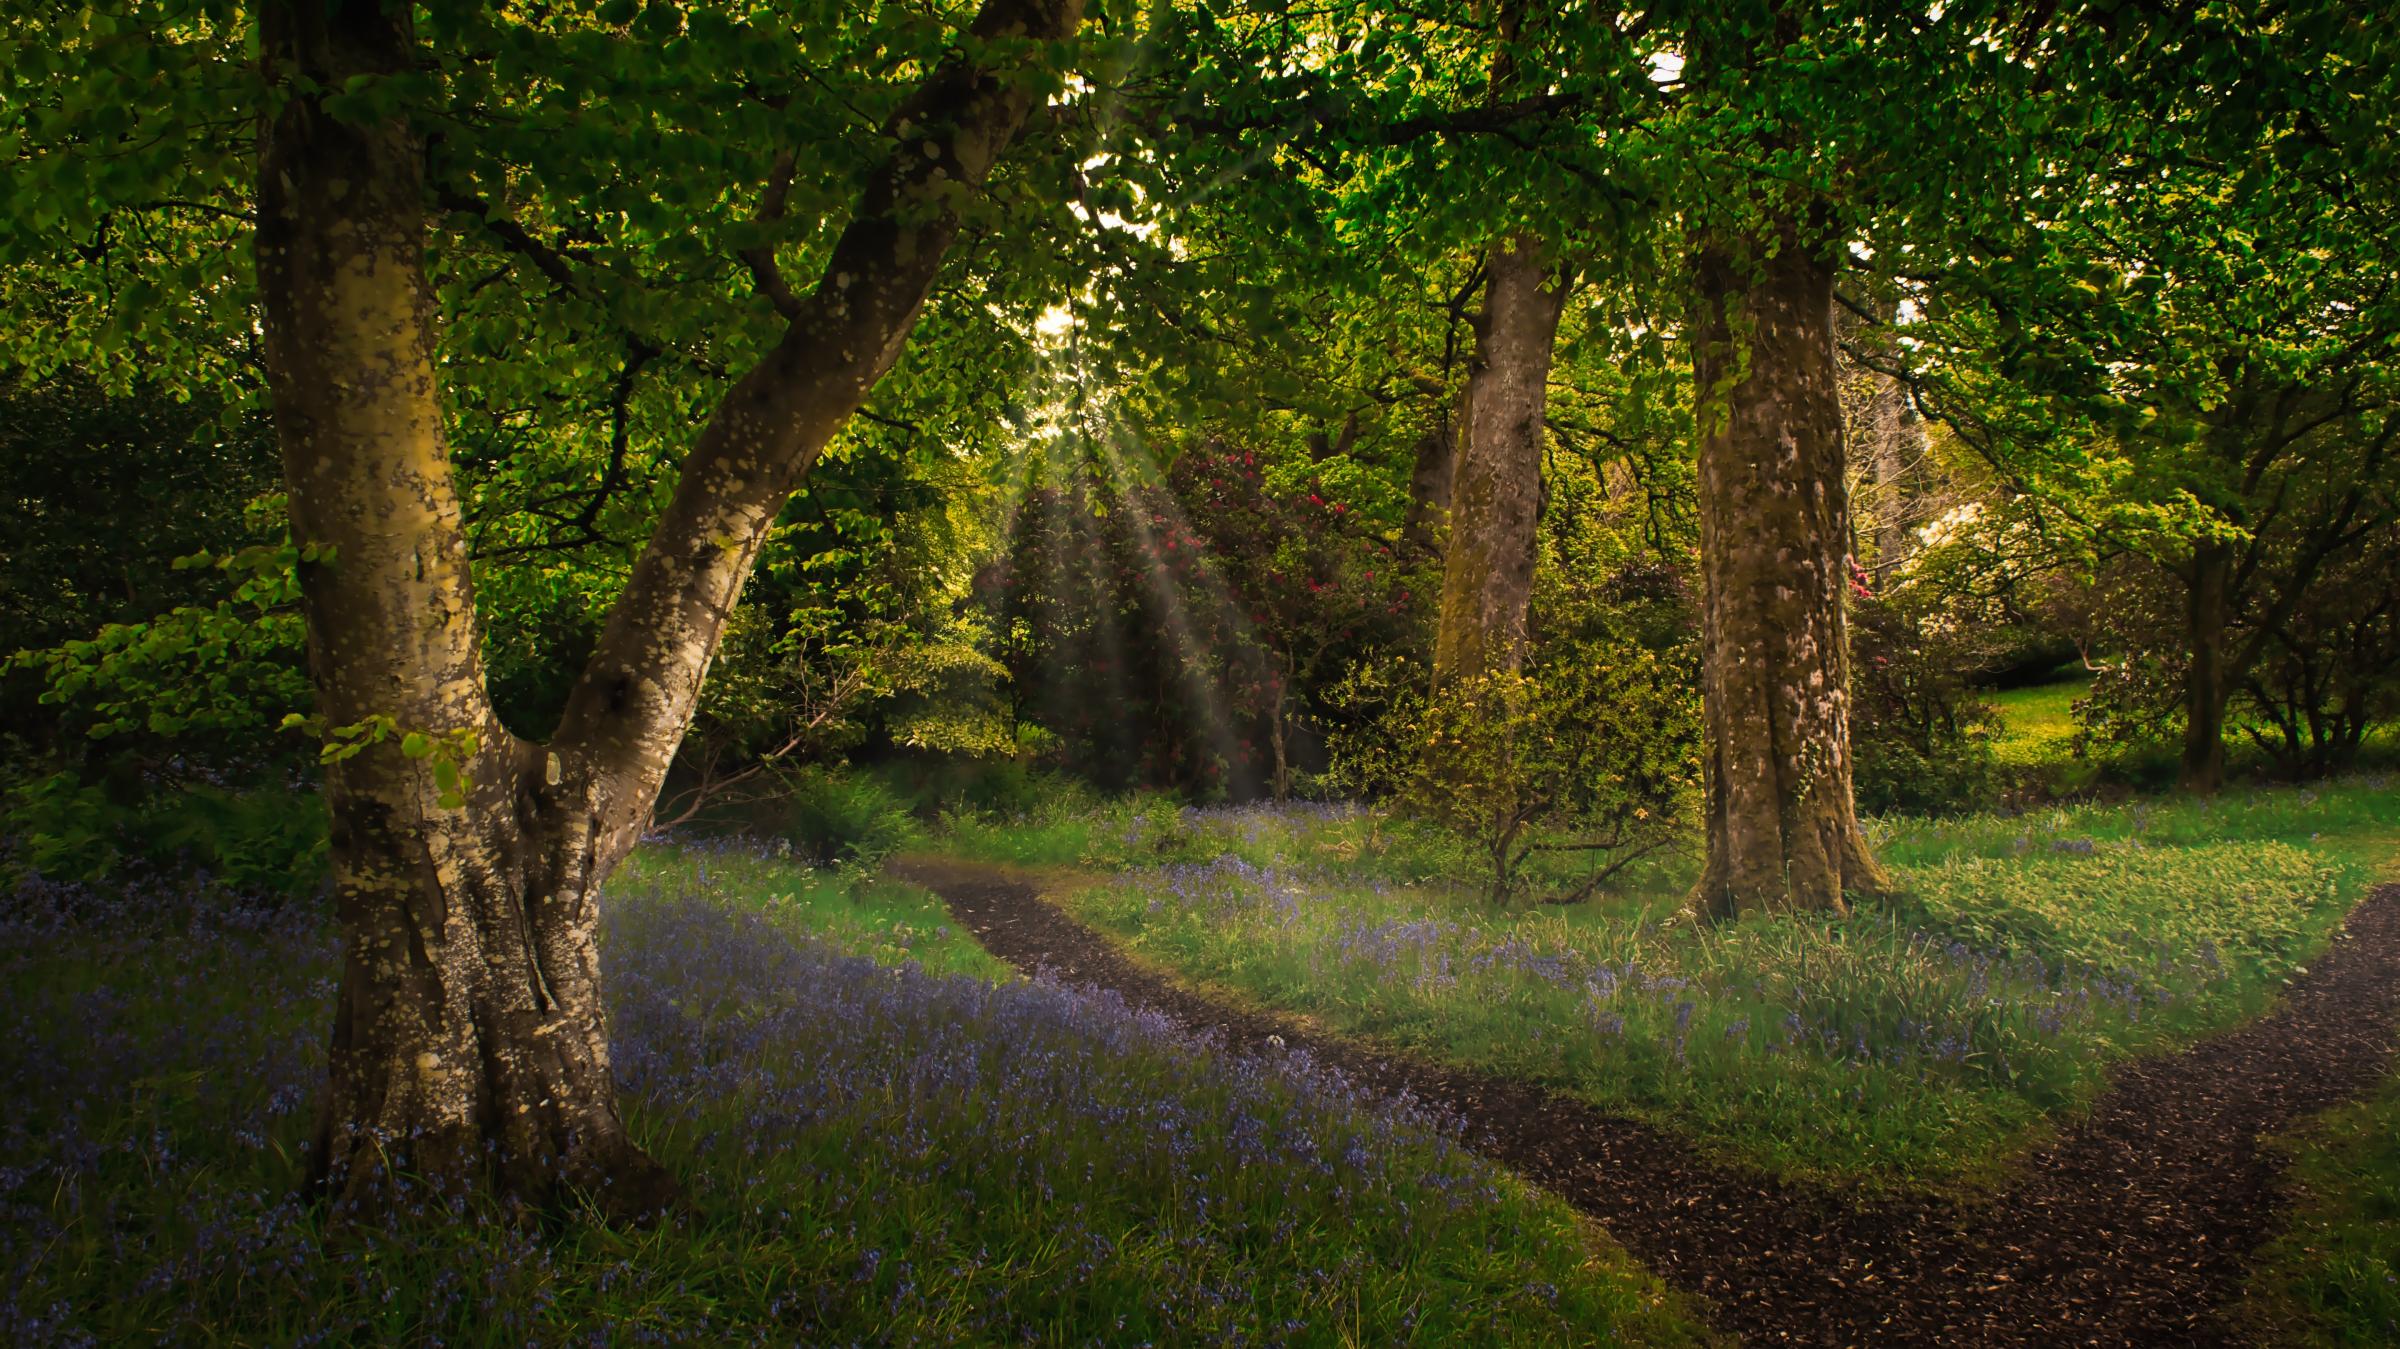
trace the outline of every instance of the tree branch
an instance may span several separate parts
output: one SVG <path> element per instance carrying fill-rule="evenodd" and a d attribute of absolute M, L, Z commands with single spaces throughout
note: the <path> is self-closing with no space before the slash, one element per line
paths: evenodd
<path fill-rule="evenodd" d="M 775 248 L 770 239 L 739 252 L 757 288 L 786 319 L 796 319 L 802 314 L 802 301 L 792 291 L 782 275 L 775 259 Z M 759 210 L 753 219 L 759 225 L 770 225 L 782 219 L 795 172 L 796 156 L 789 148 L 776 154 L 770 174 L 769 182 Z"/>
<path fill-rule="evenodd" d="M 1083 0 L 986 0 L 966 36 L 886 123 L 887 157 L 871 174 L 812 291 L 802 299 L 777 345 L 727 391 L 687 456 L 679 483 L 568 700 L 555 740 L 568 791 L 592 813 L 602 860 L 620 857 L 637 838 L 684 734 L 731 610 L 779 511 L 819 454 L 898 357 L 960 228 L 960 208 L 981 186 L 1026 119 L 1047 45 L 1071 36 L 1082 21 Z"/>

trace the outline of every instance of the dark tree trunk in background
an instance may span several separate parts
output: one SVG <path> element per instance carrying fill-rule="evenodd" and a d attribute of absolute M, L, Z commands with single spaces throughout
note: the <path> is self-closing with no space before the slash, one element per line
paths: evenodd
<path fill-rule="evenodd" d="M 2232 551 L 2223 543 L 2205 542 L 2195 545 L 2186 577 L 2188 660 L 2185 682 L 2186 727 L 2181 759 L 2181 784 L 2189 791 L 2212 794 L 2222 786 L 2225 769 L 2224 725 L 2232 684 L 2227 638 L 2233 567 Z"/>
<path fill-rule="evenodd" d="M 1447 524 L 1455 465 L 1453 420 L 1447 408 L 1436 410 L 1433 420 L 1416 442 L 1411 477 L 1409 505 L 1403 526 L 1403 540 L 1409 550 L 1427 556 L 1439 549 Z"/>
<path fill-rule="evenodd" d="M 1873 433 L 1872 462 L 1877 498 L 1874 524 L 1875 561 L 1879 571 L 1887 574 L 1905 562 L 1913 551 L 1913 531 L 1921 521 L 1918 517 L 1915 480 L 1929 451 L 1929 435 L 1899 378 L 1875 372 L 1868 419 Z"/>
<path fill-rule="evenodd" d="M 1886 884 L 1857 823 L 1852 792 L 1842 562 L 1849 534 L 1841 408 L 1833 336 L 1833 262 L 1786 230 L 1771 258 L 1761 238 L 1704 250 L 1695 260 L 1694 366 L 1698 398 L 1708 863 L 1694 905 L 1711 916 L 1775 909 L 1841 909 L 1845 891 L 1876 892 Z"/>
<path fill-rule="evenodd" d="M 262 12 L 264 74 L 290 96 L 262 132 L 257 255 L 270 380 L 295 540 L 317 554 L 300 569 L 318 709 L 333 729 L 381 723 L 390 731 L 327 769 L 334 870 L 345 951 L 324 1115 L 309 1167 L 345 1218 L 388 1206 L 398 1173 L 450 1192 L 481 1182 L 535 1201 L 575 1189 L 615 1214 L 652 1213 L 673 1200 L 674 1183 L 629 1137 L 616 1108 L 596 945 L 598 887 L 634 843 L 681 737 L 726 619 L 777 510 L 823 446 L 897 356 L 956 231 L 955 188 L 981 183 L 1023 119 L 1032 96 L 1022 69 L 984 69 L 959 56 L 934 71 L 892 121 L 898 148 L 869 181 L 812 294 L 778 298 L 790 324 L 778 347 L 730 391 L 688 455 L 678 484 L 548 747 L 514 739 L 497 722 L 486 695 L 460 510 L 444 441 L 424 252 L 423 142 L 402 118 L 351 126 L 327 114 L 323 91 L 418 64 L 410 9 L 369 0 L 277 0 Z M 974 29 L 1020 65 L 1078 26 L 1081 0 L 989 0 Z"/>
<path fill-rule="evenodd" d="M 1861 353 L 1857 362 L 1843 364 L 1847 435 L 1850 457 L 1862 465 L 1867 489 L 1865 502 L 1853 502 L 1854 512 L 1864 512 L 1867 535 L 1859 552 L 1862 564 L 1871 558 L 1877 573 L 1888 576 L 1914 553 L 1913 531 L 1923 520 L 1922 494 L 1931 437 L 1901 378 L 1890 372 L 1904 356 L 1889 325 L 1898 307 L 1891 300 L 1868 300 L 1876 319 L 1859 318 L 1837 311 L 1837 340 L 1842 349 Z"/>
<path fill-rule="evenodd" d="M 1469 378 L 1464 434 L 1454 471 L 1434 667 L 1436 681 L 1521 666 L 1534 565 L 1548 373 L 1565 294 L 1538 242 L 1522 236 L 1492 251 L 1483 308 L 1475 323 L 1475 355 Z"/>

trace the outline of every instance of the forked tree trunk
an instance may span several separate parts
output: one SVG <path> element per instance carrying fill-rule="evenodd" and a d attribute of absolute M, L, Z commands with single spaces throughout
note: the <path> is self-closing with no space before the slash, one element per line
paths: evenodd
<path fill-rule="evenodd" d="M 981 57 L 957 56 L 931 74 L 888 129 L 898 148 L 867 185 L 814 293 L 789 299 L 785 339 L 728 394 L 688 457 L 680 482 L 547 748 L 512 738 L 497 722 L 486 695 L 460 510 L 444 442 L 424 253 L 423 144 L 403 118 L 353 126 L 328 113 L 322 92 L 413 67 L 418 56 L 409 7 L 370 0 L 280 0 L 261 14 L 266 76 L 290 95 L 262 130 L 258 259 L 270 378 L 295 539 L 316 554 L 300 571 L 319 711 L 331 726 L 390 730 L 327 768 L 337 902 L 345 949 L 326 1104 L 310 1171 L 347 1218 L 387 1206 L 398 1178 L 453 1192 L 480 1182 L 533 1201 L 579 1190 L 608 1212 L 639 1216 L 672 1202 L 674 1183 L 630 1138 L 616 1107 L 597 951 L 597 888 L 633 844 L 683 732 L 721 631 L 771 520 L 816 454 L 898 354 L 956 230 L 955 185 L 979 185 L 1025 116 L 1040 43 L 1073 33 L 1081 0 L 991 0 L 975 22 Z"/>
<path fill-rule="evenodd" d="M 1434 666 L 1436 682 L 1521 667 L 1534 567 L 1547 382 L 1566 287 L 1556 281 L 1539 241 L 1520 237 L 1492 250 L 1483 308 L 1475 323 L 1475 359 L 1470 373 L 1464 434 L 1454 470 Z"/>
<path fill-rule="evenodd" d="M 2235 672 L 2229 668 L 2227 633 L 2233 565 L 2230 549 L 2220 542 L 2196 543 L 2186 576 L 2188 662 L 2185 681 L 2186 726 L 2179 770 L 2183 788 L 2201 794 L 2213 793 L 2222 786 L 2225 772 L 2224 721 Z"/>
<path fill-rule="evenodd" d="M 1695 259 L 1694 363 L 1698 395 L 1706 780 L 1707 864 L 1694 903 L 1705 914 L 1725 916 L 1759 909 L 1842 909 L 1845 891 L 1876 892 L 1886 884 L 1857 822 L 1852 791 L 1842 562 L 1849 534 L 1839 389 L 1833 340 L 1833 262 L 1786 231 L 1771 255 L 1763 239 L 1706 249 Z"/>

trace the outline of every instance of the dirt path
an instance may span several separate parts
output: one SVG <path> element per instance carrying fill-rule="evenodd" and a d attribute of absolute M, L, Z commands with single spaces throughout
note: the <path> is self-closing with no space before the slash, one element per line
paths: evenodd
<path fill-rule="evenodd" d="M 1232 1007 L 1187 990 L 1130 961 L 1101 935 L 1047 903 L 1030 884 L 990 868 L 917 860 L 895 870 L 934 890 L 989 950 L 1020 968 L 1111 988 L 1195 1028 L 1217 1028 L 1232 1049 L 1263 1050 L 1272 1034 L 1374 1087 L 1440 1103 L 1466 1119 L 1468 1142 L 1600 1220 L 1621 1243 L 1673 1284 L 1710 1300 L 1720 1326 L 1756 1344 L 2228 1344 L 2235 1334 L 2216 1314 L 2276 1217 L 2278 1163 L 2256 1140 L 2369 1089 L 2391 1067 L 2400 1008 L 2400 887 L 2382 887 L 2352 913 L 2339 939 L 2270 1015 L 2181 1053 L 2129 1063 L 2087 1118 L 2030 1158 L 1996 1200 L 1967 1207 L 1941 1200 L 1869 1201 L 1715 1166 L 1672 1135 L 1523 1081 L 1441 1067 L 1315 1032 L 1289 1018 Z"/>

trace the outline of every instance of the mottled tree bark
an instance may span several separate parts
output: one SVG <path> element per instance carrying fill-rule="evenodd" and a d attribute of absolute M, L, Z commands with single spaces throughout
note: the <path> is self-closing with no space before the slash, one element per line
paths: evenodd
<path fill-rule="evenodd" d="M 1833 262 L 1784 231 L 1771 257 L 1763 239 L 1724 243 L 1704 249 L 1695 260 L 1694 366 L 1698 395 L 1708 864 L 1694 900 L 1701 912 L 1722 916 L 1758 910 L 1843 908 L 1845 891 L 1879 891 L 1885 884 L 1857 822 L 1852 791 L 1842 564 L 1849 534 L 1841 414 L 1833 339 Z"/>
<path fill-rule="evenodd" d="M 1567 288 L 1556 279 L 1539 242 L 1521 236 L 1493 250 L 1489 261 L 1483 309 L 1475 321 L 1475 353 L 1469 377 L 1464 429 L 1454 471 L 1434 667 L 1436 681 L 1521 667 L 1535 557 L 1535 531 L 1539 510 L 1547 378 Z"/>
<path fill-rule="evenodd" d="M 992 43 L 940 66 L 886 128 L 898 145 L 867 185 L 814 293 L 791 304 L 784 340 L 729 393 L 707 426 L 549 745 L 517 741 L 496 722 L 484 688 L 464 533 L 443 435 L 424 251 L 423 143 L 403 118 L 348 125 L 327 113 L 321 92 L 416 63 L 410 9 L 373 0 L 279 1 L 262 12 L 264 71 L 290 95 L 262 130 L 258 256 L 271 388 L 296 541 L 331 551 L 300 573 L 319 710 L 334 728 L 387 719 L 393 733 L 328 767 L 334 870 L 346 954 L 330 1057 L 331 1083 L 310 1169 L 346 1215 L 386 1205 L 398 1175 L 451 1191 L 479 1182 L 536 1201 L 573 1189 L 621 1215 L 654 1212 L 672 1200 L 673 1182 L 630 1138 L 616 1108 L 597 958 L 597 888 L 634 842 L 685 728 L 724 623 L 775 514 L 824 444 L 898 355 L 956 230 L 955 184 L 980 184 L 1027 113 L 1036 42 L 1073 33 L 1081 0 L 989 0 L 973 31 Z M 445 804 L 442 776 L 456 769 L 457 798 Z"/>

